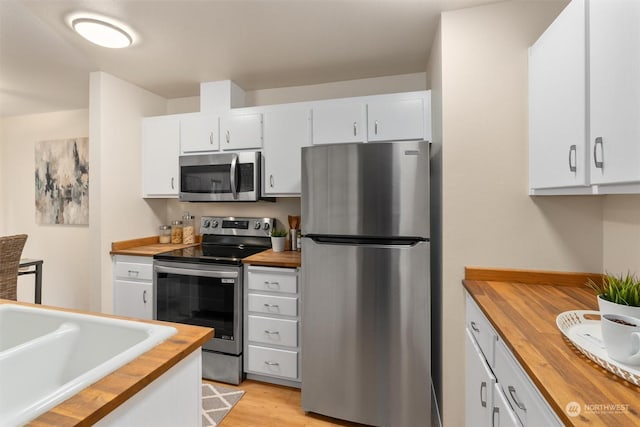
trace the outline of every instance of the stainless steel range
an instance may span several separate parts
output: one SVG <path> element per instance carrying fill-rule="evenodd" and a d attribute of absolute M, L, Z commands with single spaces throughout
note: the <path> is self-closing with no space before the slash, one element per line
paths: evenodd
<path fill-rule="evenodd" d="M 154 318 L 160 320 L 215 328 L 214 337 L 203 345 L 203 378 L 239 385 L 243 376 L 242 350 L 243 312 L 243 272 L 242 259 L 271 247 L 269 234 L 275 222 L 269 218 L 202 217 L 200 231 L 202 235 L 202 246 L 181 249 L 154 255 Z"/>

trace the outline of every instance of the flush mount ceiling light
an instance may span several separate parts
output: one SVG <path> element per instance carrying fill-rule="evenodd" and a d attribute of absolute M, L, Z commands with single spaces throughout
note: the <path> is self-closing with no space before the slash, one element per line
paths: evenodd
<path fill-rule="evenodd" d="M 116 25 L 93 17 L 79 17 L 71 20 L 71 27 L 80 35 L 89 41 L 97 45 L 109 48 L 124 48 L 130 46 L 133 42 L 133 38 L 128 32 Z"/>

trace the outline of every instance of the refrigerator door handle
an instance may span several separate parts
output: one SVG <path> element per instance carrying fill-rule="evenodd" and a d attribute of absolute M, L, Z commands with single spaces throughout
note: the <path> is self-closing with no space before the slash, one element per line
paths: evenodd
<path fill-rule="evenodd" d="M 314 241 L 315 243 L 327 245 L 340 245 L 359 246 L 373 248 L 405 247 L 409 248 L 417 245 L 422 242 L 428 242 L 429 239 L 417 237 L 387 238 L 361 237 L 331 236 L 313 235 L 307 235 L 307 237 Z"/>

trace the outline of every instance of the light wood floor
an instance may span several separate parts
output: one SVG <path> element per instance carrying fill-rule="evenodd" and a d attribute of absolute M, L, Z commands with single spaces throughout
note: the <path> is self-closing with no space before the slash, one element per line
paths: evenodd
<path fill-rule="evenodd" d="M 353 427 L 362 425 L 313 414 L 306 414 L 301 407 L 301 393 L 299 389 L 271 384 L 250 380 L 246 380 L 237 387 L 221 383 L 220 385 L 227 387 L 232 387 L 244 390 L 245 394 L 232 410 L 218 426 L 223 427 L 285 427 L 304 426 L 315 427 L 346 426 Z"/>

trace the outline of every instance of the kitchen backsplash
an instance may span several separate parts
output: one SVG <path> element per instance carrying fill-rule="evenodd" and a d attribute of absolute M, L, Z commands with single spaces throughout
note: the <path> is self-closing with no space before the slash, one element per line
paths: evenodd
<path fill-rule="evenodd" d="M 289 198 L 277 198 L 275 202 L 265 202 L 265 201 L 245 203 L 196 203 L 182 202 L 172 199 L 167 201 L 167 225 L 172 220 L 177 219 L 181 219 L 185 211 L 195 216 L 195 222 L 197 226 L 197 233 L 199 234 L 200 217 L 205 216 L 224 216 L 247 217 L 267 217 L 276 219 L 276 229 L 288 229 L 288 215 L 300 215 L 301 209 L 300 202 L 300 198 L 294 197 Z"/>

